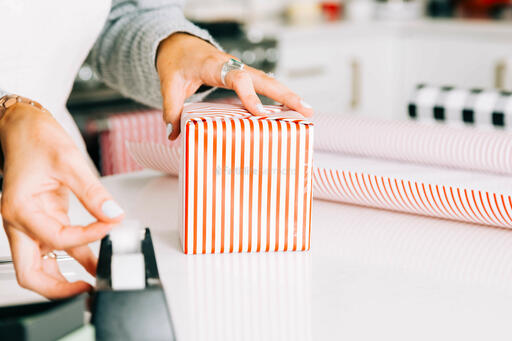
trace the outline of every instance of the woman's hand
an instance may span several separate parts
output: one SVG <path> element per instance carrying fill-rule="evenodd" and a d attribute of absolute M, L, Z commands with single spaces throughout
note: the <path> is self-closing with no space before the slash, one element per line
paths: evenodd
<path fill-rule="evenodd" d="M 179 134 L 179 122 L 182 109 L 185 99 L 194 94 L 202 84 L 217 87 L 226 87 L 235 91 L 248 111 L 255 115 L 269 114 L 264 109 L 256 93 L 264 95 L 306 116 L 311 116 L 313 112 L 311 106 L 304 102 L 301 98 L 275 79 L 267 75 L 263 72 L 250 67 L 229 72 L 226 77 L 226 86 L 221 82 L 221 71 L 223 64 L 232 57 L 203 40 L 194 36 L 183 33 L 175 33 L 161 43 L 157 54 L 157 67 L 160 78 L 163 98 L 164 119 L 167 123 L 171 123 L 173 128 L 170 138 L 175 139 Z"/>
<path fill-rule="evenodd" d="M 90 290 L 90 285 L 82 281 L 70 283 L 62 275 L 54 258 L 42 256 L 54 250 L 64 250 L 73 257 L 91 274 L 95 274 L 97 260 L 87 244 L 105 236 L 111 228 L 123 218 L 123 211 L 115 202 L 93 173 L 85 159 L 64 130 L 48 112 L 44 112 L 28 104 L 18 103 L 8 108 L 0 122 L 0 134 L 1 144 L 4 154 L 4 169 L 3 191 L 1 199 L 1 212 L 4 226 L 9 242 L 18 282 L 23 287 L 37 292 L 49 298 L 60 298 Z M 68 195 L 70 189 L 98 221 L 85 226 L 71 226 L 68 214 Z"/>

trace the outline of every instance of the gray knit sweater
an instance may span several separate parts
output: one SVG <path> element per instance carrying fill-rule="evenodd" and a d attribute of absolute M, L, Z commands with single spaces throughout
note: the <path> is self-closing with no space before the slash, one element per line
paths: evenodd
<path fill-rule="evenodd" d="M 120 92 L 124 95 L 144 104 L 154 107 L 161 107 L 162 101 L 159 80 L 155 65 L 156 52 L 160 42 L 174 32 L 185 32 L 195 35 L 216 45 L 209 33 L 190 23 L 183 15 L 183 1 L 177 0 L 112 0 L 112 7 L 106 23 L 90 54 L 90 58 L 93 68 L 106 84 Z M 9 89 L 0 90 L 0 97 L 8 93 Z"/>

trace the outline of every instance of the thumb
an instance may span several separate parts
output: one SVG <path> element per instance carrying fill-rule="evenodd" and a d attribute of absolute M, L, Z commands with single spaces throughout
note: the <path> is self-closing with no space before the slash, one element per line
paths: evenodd
<path fill-rule="evenodd" d="M 171 141 L 177 138 L 180 132 L 180 115 L 186 98 L 185 85 L 181 80 L 175 79 L 170 81 L 162 83 L 163 109 L 163 118 L 166 123 L 172 127 L 170 134 L 168 137 Z"/>
<path fill-rule="evenodd" d="M 88 167 L 83 166 L 81 167 L 75 167 L 72 175 L 66 178 L 64 182 L 77 197 L 85 208 L 99 221 L 113 223 L 121 221 L 124 216 L 124 211 L 118 203 L 114 201 L 111 195 L 92 172 Z"/>

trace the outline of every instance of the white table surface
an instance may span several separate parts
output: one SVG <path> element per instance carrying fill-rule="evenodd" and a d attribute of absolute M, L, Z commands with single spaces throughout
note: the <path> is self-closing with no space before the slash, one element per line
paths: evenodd
<path fill-rule="evenodd" d="M 106 178 L 102 181 L 128 212 L 128 217 L 138 219 L 151 228 L 161 277 L 164 284 L 176 331 L 179 340 L 403 340 L 509 340 L 512 336 L 510 324 L 512 305 L 512 231 L 314 200 L 312 234 L 312 250 L 308 252 L 208 255 L 184 255 L 181 250 L 176 216 L 178 199 L 177 177 L 162 176 L 151 170 L 127 175 Z M 38 300 L 42 298 L 17 286 L 11 265 L 0 265 L 0 305 Z M 93 280 L 72 261 L 63 261 L 60 265 L 68 278 Z M 85 223 L 91 219 L 73 199 L 71 213 L 74 223 Z M 0 256 L 9 254 L 4 234 L 0 238 Z"/>

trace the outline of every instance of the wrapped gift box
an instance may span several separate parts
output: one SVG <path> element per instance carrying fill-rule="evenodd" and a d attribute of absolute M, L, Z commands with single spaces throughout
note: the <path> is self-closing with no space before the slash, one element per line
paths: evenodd
<path fill-rule="evenodd" d="M 288 251 L 309 250 L 310 244 L 313 125 L 298 114 L 276 106 L 267 106 L 273 113 L 267 116 L 253 116 L 240 106 L 223 104 L 200 103 L 186 106 L 181 117 L 182 155 L 180 167 L 181 218 L 181 239 L 184 252 L 188 254 L 209 253 Z"/>

